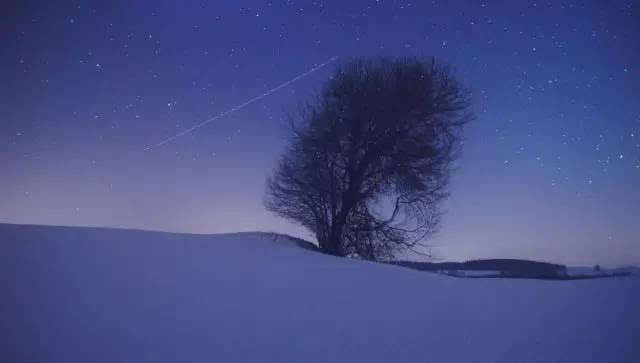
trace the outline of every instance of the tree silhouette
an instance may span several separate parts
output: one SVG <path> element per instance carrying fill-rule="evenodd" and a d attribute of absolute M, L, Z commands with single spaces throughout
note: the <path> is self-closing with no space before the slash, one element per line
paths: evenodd
<path fill-rule="evenodd" d="M 298 115 L 290 117 L 290 142 L 272 176 L 268 178 L 265 205 L 267 209 L 282 217 L 295 221 L 315 233 L 322 251 L 339 256 L 356 256 L 371 260 L 392 259 L 400 249 L 413 249 L 437 229 L 441 215 L 438 205 L 448 195 L 447 188 L 452 163 L 459 151 L 462 126 L 470 119 L 468 94 L 453 75 L 450 67 L 434 60 L 426 61 L 416 58 L 391 59 L 387 58 L 363 59 L 359 58 L 341 64 L 313 101 L 303 105 Z"/>

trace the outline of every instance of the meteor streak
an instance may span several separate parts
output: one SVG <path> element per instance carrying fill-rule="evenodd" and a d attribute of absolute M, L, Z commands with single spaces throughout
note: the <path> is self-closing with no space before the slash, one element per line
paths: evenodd
<path fill-rule="evenodd" d="M 227 115 L 245 107 L 289 85 L 311 74 L 338 59 L 339 57 L 335 56 L 325 62 L 307 71 L 274 88 L 273 88 L 266 92 L 247 101 L 206 120 L 192 127 L 182 131 L 154 145 L 149 146 L 144 149 L 146 151 L 163 145 L 175 139 L 191 132 Z"/>

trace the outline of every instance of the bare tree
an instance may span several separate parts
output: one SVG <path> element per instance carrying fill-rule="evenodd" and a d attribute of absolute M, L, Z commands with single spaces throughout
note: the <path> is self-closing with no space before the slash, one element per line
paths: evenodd
<path fill-rule="evenodd" d="M 321 250 L 337 256 L 353 256 L 373 260 L 389 260 L 401 249 L 413 249 L 434 232 L 440 221 L 439 203 L 448 195 L 447 188 L 451 167 L 459 149 L 462 127 L 470 118 L 468 94 L 454 77 L 450 67 L 434 60 L 426 61 L 415 58 L 392 59 L 377 58 L 373 59 L 355 59 L 340 65 L 313 101 L 302 106 L 299 115 L 290 118 L 290 142 L 273 175 L 268 179 L 265 206 L 277 215 L 295 221 L 315 233 Z"/>

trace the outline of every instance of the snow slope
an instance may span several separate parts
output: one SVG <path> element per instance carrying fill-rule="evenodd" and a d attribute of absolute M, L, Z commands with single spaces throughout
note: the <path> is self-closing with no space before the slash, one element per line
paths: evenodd
<path fill-rule="evenodd" d="M 637 362 L 640 356 L 640 278 L 634 277 L 572 281 L 501 279 L 460 279 L 393 266 L 331 257 L 307 250 L 280 238 L 277 242 L 260 234 L 195 235 L 113 229 L 0 225 L 0 362 L 222 362 L 226 361 L 401 362 Z"/>

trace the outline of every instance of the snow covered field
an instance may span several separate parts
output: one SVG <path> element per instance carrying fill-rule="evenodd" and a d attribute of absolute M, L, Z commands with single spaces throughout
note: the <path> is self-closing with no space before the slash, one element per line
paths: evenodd
<path fill-rule="evenodd" d="M 460 279 L 388 265 L 330 257 L 301 248 L 283 238 L 275 241 L 260 234 L 196 235 L 109 229 L 0 225 L 0 362 L 222 362 L 226 361 L 401 362 L 640 362 L 640 279 L 637 275 L 619 278 L 570 281 L 503 279 Z"/>

